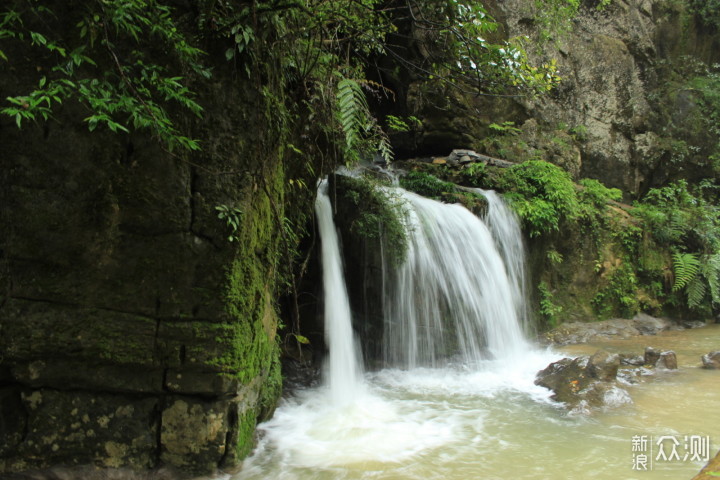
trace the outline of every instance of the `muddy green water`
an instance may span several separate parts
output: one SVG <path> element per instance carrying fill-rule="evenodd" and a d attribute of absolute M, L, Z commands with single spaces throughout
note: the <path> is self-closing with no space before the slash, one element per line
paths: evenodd
<path fill-rule="evenodd" d="M 704 461 L 658 461 L 648 458 L 649 471 L 633 471 L 633 453 L 632 436 L 648 436 L 648 457 L 658 454 L 655 442 L 660 436 L 672 436 L 679 441 L 678 454 L 683 458 L 685 435 L 709 436 L 711 457 L 720 449 L 720 372 L 701 369 L 700 355 L 720 348 L 720 324 L 702 328 L 563 348 L 553 352 L 529 352 L 516 362 L 489 363 L 471 371 L 459 369 L 398 371 L 389 370 L 367 375 L 364 393 L 348 405 L 331 405 L 323 389 L 308 391 L 282 404 L 273 420 L 261 426 L 262 437 L 254 454 L 246 461 L 241 471 L 224 477 L 238 480 L 435 479 L 439 480 L 504 479 L 690 479 L 704 466 Z M 596 349 L 641 354 L 646 346 L 676 351 L 680 370 L 656 373 L 640 384 L 626 387 L 634 403 L 586 415 L 571 415 L 548 399 L 548 391 L 533 385 L 534 374 L 556 358 L 593 353 Z"/>

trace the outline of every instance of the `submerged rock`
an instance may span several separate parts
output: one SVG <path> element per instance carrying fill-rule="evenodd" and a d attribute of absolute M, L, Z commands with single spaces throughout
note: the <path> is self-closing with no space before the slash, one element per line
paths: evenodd
<path fill-rule="evenodd" d="M 672 325 L 670 321 L 666 319 L 656 318 L 642 313 L 637 315 L 632 319 L 613 319 L 597 322 L 586 323 L 578 322 L 564 324 L 545 334 L 544 338 L 548 343 L 558 345 L 565 345 L 591 342 L 600 339 L 615 337 L 620 338 L 628 338 L 639 335 L 655 335 L 662 331 L 669 329 Z"/>
<path fill-rule="evenodd" d="M 593 409 L 605 407 L 612 407 L 632 402 L 629 395 L 624 389 L 620 388 L 616 380 L 620 361 L 619 355 L 611 354 L 599 349 L 594 355 L 574 358 L 565 358 L 548 366 L 537 374 L 535 384 L 549 389 L 553 391 L 552 399 L 563 403 L 574 413 L 590 413 Z"/>
<path fill-rule="evenodd" d="M 720 350 L 709 352 L 709 353 L 701 357 L 703 365 L 703 368 L 710 369 L 720 369 Z"/>

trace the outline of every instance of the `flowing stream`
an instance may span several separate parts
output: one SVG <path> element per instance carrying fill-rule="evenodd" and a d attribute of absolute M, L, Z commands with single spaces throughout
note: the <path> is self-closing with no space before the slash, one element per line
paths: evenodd
<path fill-rule="evenodd" d="M 338 242 L 325 182 L 319 188 L 316 210 L 322 238 L 326 332 L 330 353 L 323 386 L 299 392 L 283 401 L 271 420 L 259 426 L 260 441 L 239 472 L 225 477 L 240 480 L 434 479 L 443 480 L 492 479 L 672 479 L 692 477 L 704 463 L 686 461 L 655 464 L 652 471 L 635 472 L 632 468 L 632 436 L 710 435 L 713 455 L 720 443 L 716 430 L 720 422 L 720 373 L 699 369 L 699 355 L 720 347 L 720 325 L 598 345 L 607 350 L 641 353 L 646 345 L 678 351 L 680 371 L 661 373 L 640 385 L 628 387 L 635 403 L 589 416 L 573 416 L 549 399 L 550 392 L 533 384 L 536 372 L 561 357 L 593 352 L 597 345 L 569 347 L 563 351 L 540 350 L 525 339 L 521 330 L 526 319 L 522 249 L 517 226 L 492 192 L 485 192 L 490 206 L 484 222 L 460 206 L 443 204 L 401 191 L 407 203 L 411 239 L 408 260 L 389 282 L 384 305 L 386 313 L 385 359 L 393 368 L 363 374 L 352 328 Z"/>

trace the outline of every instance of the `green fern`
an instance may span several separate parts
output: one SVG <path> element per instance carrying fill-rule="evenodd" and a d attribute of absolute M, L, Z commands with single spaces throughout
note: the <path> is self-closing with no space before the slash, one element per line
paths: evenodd
<path fill-rule="evenodd" d="M 687 286 L 686 289 L 688 305 L 689 308 L 696 308 L 700 305 L 703 300 L 705 296 L 706 290 L 706 285 L 701 276 L 697 274 L 690 282 Z"/>
<path fill-rule="evenodd" d="M 695 278 L 698 273 L 700 265 L 700 262 L 697 254 L 693 253 L 681 253 L 677 252 L 673 254 L 673 258 L 675 281 L 672 290 L 677 292 L 690 283 Z"/>
<path fill-rule="evenodd" d="M 720 304 L 720 253 L 716 253 L 714 254 L 705 256 L 702 261 L 701 272 L 709 287 L 711 298 L 713 303 Z"/>
<path fill-rule="evenodd" d="M 351 161 L 359 160 L 361 154 L 372 155 L 378 152 L 387 163 L 391 162 L 393 158 L 392 148 L 387 134 L 378 124 L 375 118 L 370 111 L 365 94 L 359 82 L 348 78 L 344 78 L 338 82 L 336 103 L 337 115 L 345 137 L 345 154 L 347 159 Z"/>
<path fill-rule="evenodd" d="M 348 78 L 344 78 L 338 82 L 337 105 L 338 117 L 345 137 L 347 150 L 354 158 L 357 154 L 355 151 L 363 139 L 363 135 L 372 124 L 366 97 L 361 87 L 357 81 Z"/>

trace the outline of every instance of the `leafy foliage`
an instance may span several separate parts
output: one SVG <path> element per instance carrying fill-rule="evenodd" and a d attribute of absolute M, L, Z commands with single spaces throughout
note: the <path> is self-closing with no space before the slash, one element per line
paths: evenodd
<path fill-rule="evenodd" d="M 58 104 L 74 99 L 86 107 L 88 114 L 84 119 L 91 131 L 103 124 L 113 132 L 128 132 L 130 128 L 148 130 L 169 149 L 180 148 L 196 151 L 199 147 L 198 141 L 182 134 L 171 114 L 171 108 L 176 106 L 199 117 L 203 111 L 187 84 L 187 73 L 207 78 L 210 72 L 201 64 L 202 51 L 196 47 L 181 33 L 169 7 L 158 0 L 95 0 L 85 3 L 72 28 L 64 28 L 55 12 L 37 0 L 12 0 L 0 13 L 0 39 L 5 39 L 14 51 L 26 51 L 47 68 L 38 68 L 36 87 L 28 93 L 6 97 L 10 105 L 0 109 L 1 114 L 13 117 L 19 129 L 25 121 L 49 120 Z M 10 62 L 15 60 L 0 50 L 0 58 Z M 155 42 L 153 48 L 142 48 L 148 41 Z M 162 56 L 168 60 L 160 64 L 157 59 Z"/>
<path fill-rule="evenodd" d="M 606 317 L 615 315 L 627 318 L 631 317 L 639 310 L 638 289 L 638 281 L 634 267 L 631 262 L 624 262 L 611 274 L 608 284 L 597 293 L 593 299 L 592 303 L 596 311 L 602 316 Z"/>
<path fill-rule="evenodd" d="M 441 180 L 434 176 L 427 173 L 413 171 L 404 176 L 400 177 L 400 186 L 423 196 L 437 200 L 442 200 L 450 193 L 455 192 L 456 188 L 454 184 Z"/>
<path fill-rule="evenodd" d="M 543 281 L 541 281 L 538 286 L 538 291 L 540 296 L 539 307 L 540 307 L 539 312 L 543 318 L 551 328 L 557 326 L 558 316 L 563 312 L 563 307 L 554 303 L 554 297 L 547 283 Z"/>
<path fill-rule="evenodd" d="M 720 28 L 720 0 L 689 0 L 690 8 L 705 25 L 716 28 Z"/>
<path fill-rule="evenodd" d="M 694 280 L 698 273 L 700 264 L 697 254 L 676 252 L 673 256 L 673 262 L 675 277 L 675 281 L 672 288 L 675 291 L 679 290 L 688 285 Z"/>
<path fill-rule="evenodd" d="M 578 213 L 578 201 L 574 185 L 568 173 L 561 168 L 550 163 L 538 160 L 532 160 L 510 167 L 500 180 L 500 187 L 506 192 L 505 196 L 518 214 L 522 218 L 531 238 L 559 230 L 561 222 L 566 219 L 574 219 Z"/>
<path fill-rule="evenodd" d="M 280 77 L 266 73 L 286 88 L 293 90 L 304 118 L 313 121 L 323 129 L 323 136 L 315 138 L 318 144 L 335 148 L 332 161 L 354 162 L 378 152 L 388 161 L 393 155 L 387 137 L 367 107 L 371 96 L 378 102 L 395 94 L 381 83 L 368 79 L 365 74 L 367 65 L 379 65 L 378 58 L 384 57 L 419 78 L 441 82 L 485 94 L 533 94 L 545 92 L 558 82 L 554 65 L 532 66 L 517 40 L 492 43 L 485 38 L 497 29 L 497 24 L 478 2 L 437 0 L 390 3 L 379 0 L 344 2 L 333 0 L 312 0 L 300 3 L 254 0 L 246 3 L 214 2 L 200 17 L 201 30 L 226 41 L 226 57 L 252 77 L 265 66 L 281 73 Z M 411 36 L 421 42 L 424 55 L 416 60 L 417 54 L 410 54 L 407 39 Z M 411 125 L 394 117 L 387 117 L 387 127 L 405 132 Z M 394 75 L 390 70 L 381 69 L 381 74 Z"/>
<path fill-rule="evenodd" d="M 487 173 L 487 165 L 483 162 L 475 162 L 465 167 L 460 173 L 463 182 L 472 187 L 483 187 Z"/>
<path fill-rule="evenodd" d="M 688 307 L 698 309 L 705 305 L 720 304 L 718 287 L 720 280 L 720 209 L 705 196 L 715 197 L 713 184 L 703 183 L 693 192 L 685 181 L 679 181 L 662 188 L 650 190 L 642 202 L 636 203 L 633 213 L 639 217 L 659 245 L 672 249 L 672 264 L 674 275 L 672 292 L 685 292 Z"/>
<path fill-rule="evenodd" d="M 218 213 L 218 218 L 226 221 L 227 225 L 230 230 L 230 234 L 228 236 L 228 240 L 232 242 L 239 239 L 237 233 L 237 232 L 240 227 L 243 215 L 243 211 L 238 207 L 233 207 L 223 204 L 215 207 L 215 209 Z"/>

